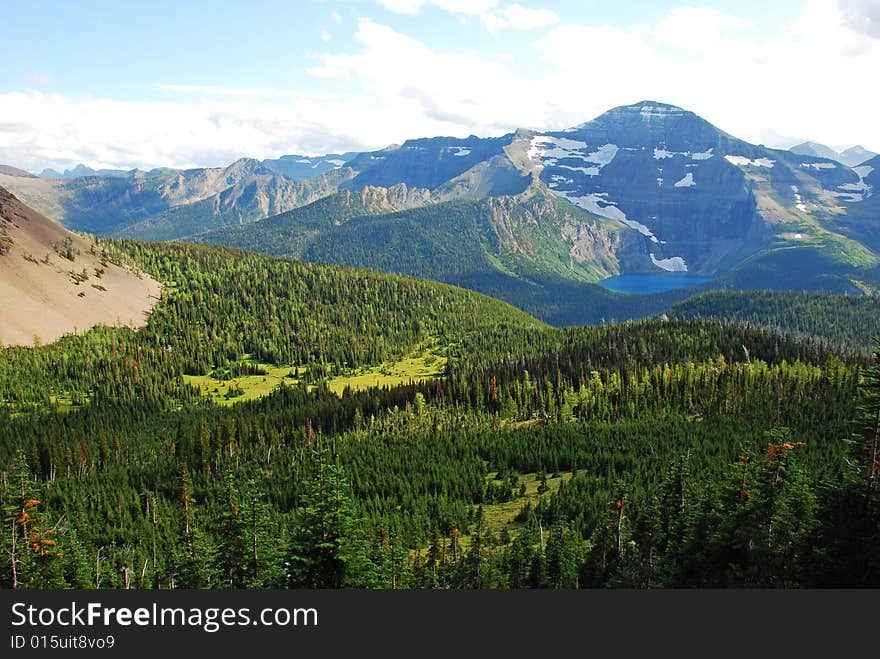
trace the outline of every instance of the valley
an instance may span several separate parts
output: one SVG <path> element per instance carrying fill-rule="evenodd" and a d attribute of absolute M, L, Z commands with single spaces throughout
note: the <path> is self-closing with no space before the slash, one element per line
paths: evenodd
<path fill-rule="evenodd" d="M 880 571 L 864 558 L 877 552 L 876 420 L 880 394 L 880 262 L 876 232 L 875 159 L 854 168 L 821 155 L 778 151 L 740 141 L 678 106 L 646 101 L 612 110 L 565 131 L 517 131 L 495 138 L 419 138 L 375 152 L 238 161 L 229 167 L 185 170 L 67 170 L 43 179 L 11 167 L 1 171 L 0 244 L 0 466 L 0 504 L 12 532 L 0 538 L 2 584 L 9 588 L 276 589 L 840 588 L 879 584 Z"/>

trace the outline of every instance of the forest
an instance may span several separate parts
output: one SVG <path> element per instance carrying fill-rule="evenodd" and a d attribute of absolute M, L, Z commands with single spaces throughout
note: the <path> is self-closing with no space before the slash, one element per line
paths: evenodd
<path fill-rule="evenodd" d="M 362 270 L 295 262 L 217 247 L 116 241 L 106 247 L 163 282 L 163 295 L 144 330 L 102 327 L 46 345 L 0 349 L 0 503 L 6 531 L 0 535 L 0 583 L 6 588 L 732 588 L 866 587 L 880 585 L 880 353 L 870 300 L 845 311 L 831 298 L 803 296 L 796 327 L 771 294 L 743 299 L 722 292 L 662 318 L 559 329 L 550 327 L 504 303 L 452 286 Z M 430 340 L 445 354 L 442 374 L 391 386 L 329 390 L 328 378 L 399 359 Z M 291 376 L 263 397 L 220 405 L 187 382 L 191 376 L 260 377 L 265 364 L 290 368 Z"/>

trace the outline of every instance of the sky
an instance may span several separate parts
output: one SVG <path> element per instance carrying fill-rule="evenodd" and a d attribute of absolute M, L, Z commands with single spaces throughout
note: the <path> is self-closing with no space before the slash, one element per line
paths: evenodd
<path fill-rule="evenodd" d="M 780 149 L 808 139 L 839 148 L 858 144 L 880 152 L 880 0 L 516 0 L 349 0 L 153 1 L 138 3 L 98 0 L 3 0 L 0 81 L 0 162 L 33 171 L 84 164 L 96 168 L 222 166 L 242 157 L 269 158 L 289 154 L 313 155 L 378 149 L 410 138 L 439 136 L 497 136 L 519 128 L 561 129 L 592 119 L 610 108 L 649 99 L 683 106 L 737 137 Z"/>

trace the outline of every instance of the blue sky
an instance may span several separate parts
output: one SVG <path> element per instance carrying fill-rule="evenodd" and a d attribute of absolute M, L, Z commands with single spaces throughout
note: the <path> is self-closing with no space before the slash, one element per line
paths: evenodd
<path fill-rule="evenodd" d="M 0 162 L 35 170 L 83 163 L 103 167 L 216 166 L 238 158 L 379 148 L 412 137 L 436 135 L 497 135 L 518 127 L 561 128 L 585 121 L 614 106 L 649 98 L 693 109 L 723 129 L 748 140 L 783 147 L 808 138 L 840 147 L 858 143 L 880 151 L 875 75 L 880 68 L 880 3 L 876 0 L 673 1 L 407 0 L 118 3 L 4 0 L 0 79 Z"/>

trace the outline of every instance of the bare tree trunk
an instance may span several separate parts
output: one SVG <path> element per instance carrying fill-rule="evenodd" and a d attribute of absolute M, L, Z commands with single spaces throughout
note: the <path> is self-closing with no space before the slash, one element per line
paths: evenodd
<path fill-rule="evenodd" d="M 11 588 L 14 589 L 18 588 L 16 547 L 16 537 L 15 520 L 13 519 L 11 526 L 11 552 L 10 556 L 12 575 L 12 581 Z"/>
<path fill-rule="evenodd" d="M 96 556 L 95 575 L 95 588 L 99 590 L 101 582 L 100 561 L 100 554 L 103 547 L 100 547 L 97 552 Z"/>
<path fill-rule="evenodd" d="M 880 441 L 880 408 L 878 408 L 873 431 L 871 455 L 870 456 L 868 487 L 868 493 L 870 494 L 874 487 L 875 479 L 878 469 L 878 453 Z M 870 496 L 869 498 L 869 506 L 870 504 Z"/>

